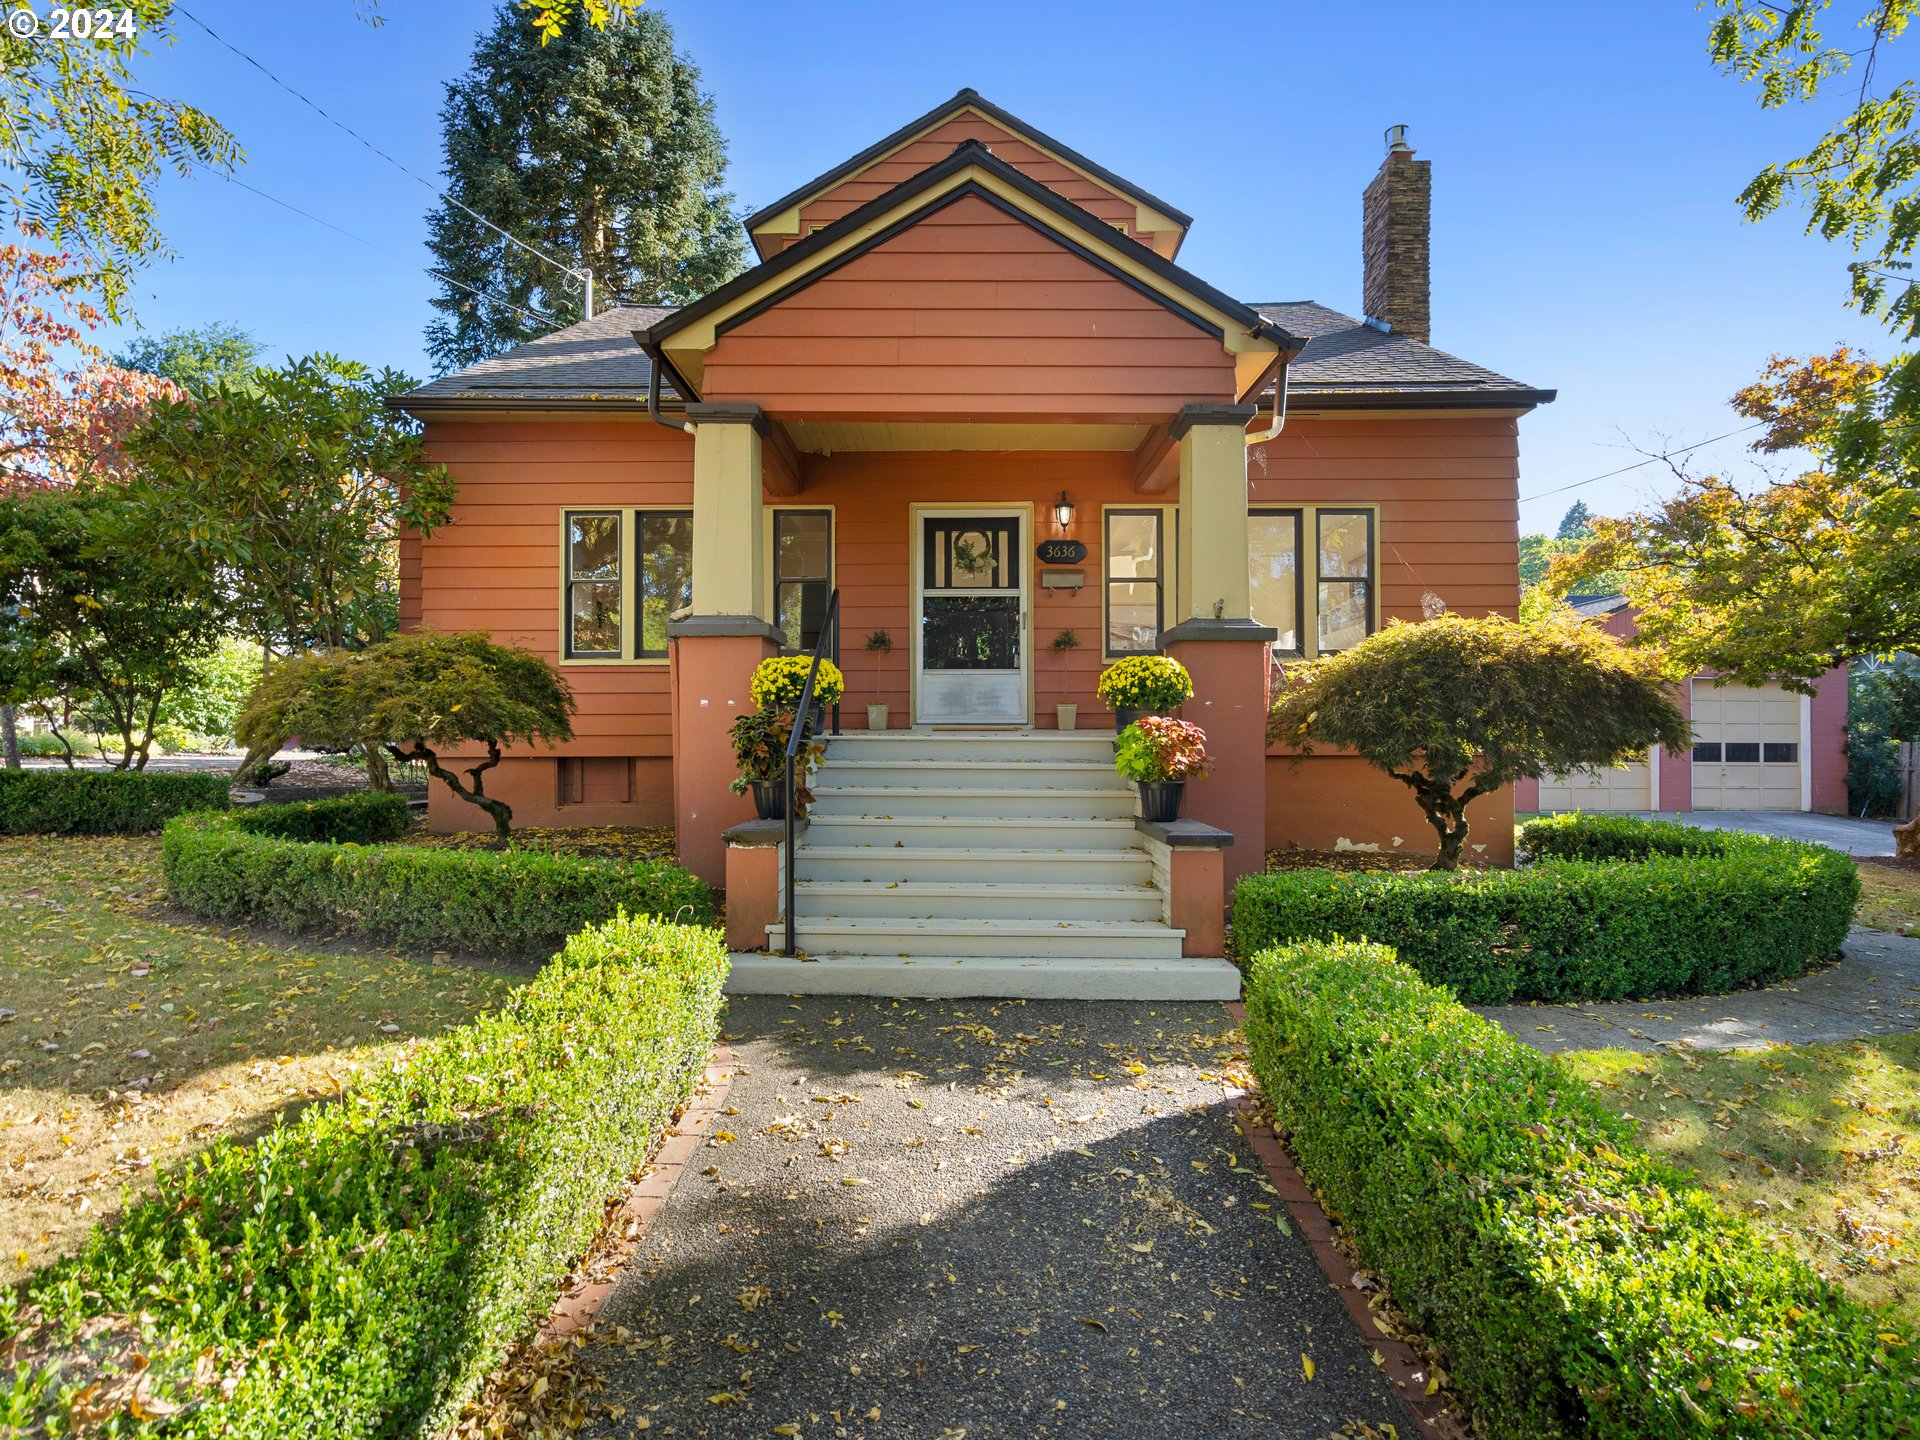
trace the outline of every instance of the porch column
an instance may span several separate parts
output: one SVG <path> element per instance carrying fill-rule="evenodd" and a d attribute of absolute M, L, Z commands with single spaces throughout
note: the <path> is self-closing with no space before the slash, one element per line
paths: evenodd
<path fill-rule="evenodd" d="M 753 816 L 751 799 L 727 792 L 735 770 L 727 729 L 736 717 L 752 708 L 748 686 L 755 665 L 778 650 L 778 634 L 764 618 L 762 448 L 770 427 L 758 405 L 693 404 L 686 411 L 694 432 L 692 614 L 671 624 L 674 781 L 677 846 L 681 863 L 717 888 L 726 885 L 726 829 Z"/>
<path fill-rule="evenodd" d="M 1268 647 L 1278 632 L 1251 619 L 1245 428 L 1257 409 L 1251 405 L 1197 404 L 1184 407 L 1170 432 L 1180 446 L 1179 507 L 1176 624 L 1161 636 L 1162 648 L 1190 670 L 1196 694 L 1181 713 L 1205 729 L 1212 768 L 1208 778 L 1189 785 L 1185 814 L 1233 834 L 1235 844 L 1224 852 L 1222 903 L 1239 877 L 1262 869 L 1265 846 L 1266 742 Z"/>

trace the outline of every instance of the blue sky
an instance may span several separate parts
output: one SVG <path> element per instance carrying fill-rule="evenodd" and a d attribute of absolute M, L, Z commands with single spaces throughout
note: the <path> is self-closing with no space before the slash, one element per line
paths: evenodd
<path fill-rule="evenodd" d="M 1705 16 L 1688 5 L 1634 0 L 1602 11 L 1576 6 L 1003 4 L 733 3 L 662 6 L 714 96 L 731 154 L 730 187 L 749 209 L 825 169 L 966 84 L 1197 217 L 1181 262 L 1249 301 L 1311 299 L 1358 313 L 1359 193 L 1379 162 L 1383 127 L 1404 122 L 1421 156 L 1434 161 L 1434 343 L 1531 383 L 1558 388 L 1561 399 L 1523 421 L 1521 495 L 1528 498 L 1640 459 L 1631 449 L 1687 445 L 1739 425 L 1724 403 L 1775 352 L 1804 353 L 1846 340 L 1886 354 L 1885 332 L 1843 308 L 1845 252 L 1802 233 L 1797 215 L 1746 225 L 1733 199 L 1751 174 L 1809 142 L 1824 116 L 1806 108 L 1763 114 L 1749 91 L 1712 71 L 1704 55 Z M 323 350 L 425 374 L 427 188 L 367 151 L 182 19 L 180 40 L 143 69 L 154 92 L 199 102 L 234 130 L 248 154 L 239 178 L 373 244 L 363 244 L 208 175 L 161 185 L 160 220 L 177 255 L 141 275 L 133 299 L 141 323 L 158 330 L 222 319 L 255 331 L 275 355 Z M 475 0 L 385 0 L 383 28 L 362 24 L 352 0 L 266 6 L 250 0 L 189 0 L 188 10 L 417 172 L 436 176 L 441 87 L 464 69 L 475 33 L 491 12 Z M 1661 466 L 1522 504 L 1522 530 L 1551 529 L 1571 499 L 1615 511 L 1672 487 Z M 1737 439 L 1696 453 L 1695 463 L 1755 475 Z"/>

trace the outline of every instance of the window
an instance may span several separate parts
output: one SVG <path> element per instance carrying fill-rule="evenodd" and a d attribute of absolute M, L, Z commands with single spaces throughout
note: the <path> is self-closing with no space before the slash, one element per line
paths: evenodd
<path fill-rule="evenodd" d="M 1303 654 L 1299 617 L 1301 606 L 1300 543 L 1301 511 L 1254 512 L 1249 515 L 1251 603 L 1251 619 L 1280 632 L 1272 645 L 1276 653 L 1294 657 Z"/>
<path fill-rule="evenodd" d="M 1762 759 L 1766 763 L 1794 764 L 1798 762 L 1798 746 L 1796 742 L 1764 742 Z"/>
<path fill-rule="evenodd" d="M 1105 512 L 1104 571 L 1107 628 L 1106 653 L 1111 656 L 1157 653 L 1164 624 L 1166 568 L 1164 546 L 1164 513 L 1159 509 L 1111 510 Z"/>
<path fill-rule="evenodd" d="M 608 660 L 665 658 L 669 617 L 691 605 L 692 520 L 690 511 L 608 509 L 565 512 L 563 523 L 565 549 L 563 583 L 564 655 L 569 659 Z"/>
<path fill-rule="evenodd" d="M 591 803 L 606 804 L 626 804 L 632 801 L 632 762 L 625 757 L 563 757 L 557 763 L 559 791 L 558 802 L 562 806 Z"/>
<path fill-rule="evenodd" d="M 1760 746 L 1758 742 L 1726 742 L 1725 747 L 1725 762 L 1731 764 L 1760 763 Z"/>
<path fill-rule="evenodd" d="M 1272 646 L 1276 655 L 1291 657 L 1333 653 L 1358 643 L 1374 630 L 1376 547 L 1374 512 L 1370 509 L 1303 507 L 1284 510 L 1256 510 L 1249 513 L 1249 558 L 1252 619 L 1279 632 Z M 1304 551 L 1310 535 L 1313 549 L 1310 569 Z"/>
<path fill-rule="evenodd" d="M 774 510 L 773 517 L 773 622 L 788 649 L 810 651 L 818 641 L 832 587 L 832 516 L 829 510 Z"/>
<path fill-rule="evenodd" d="M 1717 742 L 1699 742 L 1694 745 L 1692 756 L 1694 763 L 1720 763 L 1722 759 L 1722 745 Z"/>

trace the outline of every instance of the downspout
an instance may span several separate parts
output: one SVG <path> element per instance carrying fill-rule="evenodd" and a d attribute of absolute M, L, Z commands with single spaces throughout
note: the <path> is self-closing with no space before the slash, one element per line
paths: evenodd
<path fill-rule="evenodd" d="M 660 406 L 663 360 L 658 348 L 642 339 L 639 344 L 651 363 L 647 398 L 647 413 L 652 420 L 659 424 L 685 432 L 690 432 L 692 427 L 685 419 L 664 415 Z"/>
<path fill-rule="evenodd" d="M 1289 363 L 1284 362 L 1280 365 L 1275 382 L 1274 401 L 1271 423 L 1264 431 L 1247 433 L 1246 442 L 1250 446 L 1275 439 L 1285 427 L 1287 416 Z"/>

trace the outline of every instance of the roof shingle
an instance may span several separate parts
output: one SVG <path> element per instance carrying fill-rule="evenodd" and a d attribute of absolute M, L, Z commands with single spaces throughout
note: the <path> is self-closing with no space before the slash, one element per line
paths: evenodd
<path fill-rule="evenodd" d="M 1254 302 L 1256 311 L 1309 343 L 1289 368 L 1289 390 L 1297 395 L 1416 398 L 1459 397 L 1469 399 L 1496 397 L 1530 405 L 1553 399 L 1554 392 L 1537 389 L 1403 335 L 1397 335 L 1314 302 Z"/>

